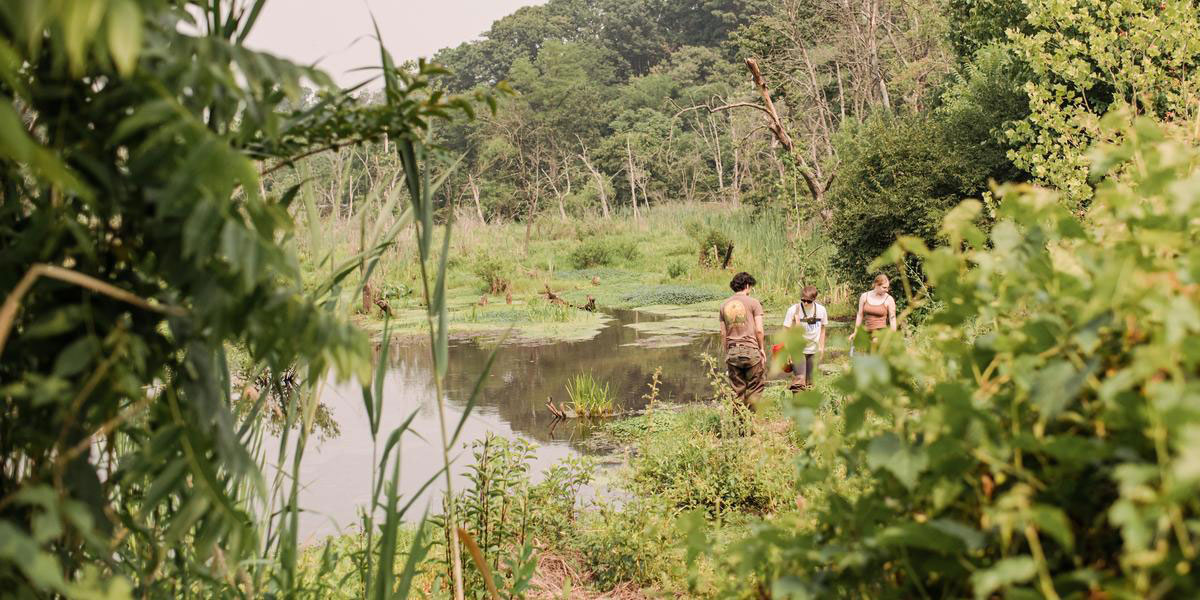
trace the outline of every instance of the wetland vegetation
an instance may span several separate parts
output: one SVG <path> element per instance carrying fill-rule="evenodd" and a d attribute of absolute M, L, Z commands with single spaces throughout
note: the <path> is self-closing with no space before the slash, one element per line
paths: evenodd
<path fill-rule="evenodd" d="M 320 71 L 245 45 L 266 0 L 0 0 L 0 598 L 919 598 L 1190 598 L 1200 594 L 1200 199 L 1200 9 L 1192 0 L 1074 1 L 550 0 L 498 20 L 482 37 L 417 61 L 397 62 L 379 38 L 379 59 L 364 85 L 345 90 Z M 718 308 L 735 272 L 753 272 L 770 331 L 809 284 L 834 318 L 814 386 L 793 394 L 778 373 L 798 334 L 768 331 L 782 346 L 756 415 L 734 402 L 716 340 Z M 855 298 L 878 271 L 891 275 L 901 327 L 880 333 L 871 353 L 847 354 Z M 563 423 L 545 403 L 571 408 Z"/>

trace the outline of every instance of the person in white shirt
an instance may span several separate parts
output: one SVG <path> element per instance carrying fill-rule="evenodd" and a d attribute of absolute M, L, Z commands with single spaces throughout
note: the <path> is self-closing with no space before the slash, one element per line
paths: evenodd
<path fill-rule="evenodd" d="M 810 387 L 814 380 L 817 355 L 824 355 L 828 323 L 827 309 L 816 301 L 818 291 L 816 287 L 810 285 L 803 288 L 801 302 L 790 307 L 787 312 L 783 324 L 785 328 L 803 327 L 806 344 L 804 350 L 804 360 L 796 362 L 793 366 L 793 377 L 789 389 L 796 391 Z"/>

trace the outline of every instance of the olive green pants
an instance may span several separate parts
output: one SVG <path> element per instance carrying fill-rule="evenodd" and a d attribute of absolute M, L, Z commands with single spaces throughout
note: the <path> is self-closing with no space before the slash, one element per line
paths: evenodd
<path fill-rule="evenodd" d="M 758 399 L 765 386 L 765 366 L 759 349 L 751 346 L 735 346 L 727 349 L 726 360 L 728 377 L 736 398 L 747 408 L 753 411 L 756 407 Z"/>

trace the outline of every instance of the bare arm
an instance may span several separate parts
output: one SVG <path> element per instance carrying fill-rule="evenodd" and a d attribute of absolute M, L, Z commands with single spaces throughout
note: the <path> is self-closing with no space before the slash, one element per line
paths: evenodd
<path fill-rule="evenodd" d="M 720 335 L 722 353 L 723 351 L 724 353 L 727 346 L 727 328 L 725 323 L 723 319 L 720 322 Z"/>
<path fill-rule="evenodd" d="M 863 321 L 863 305 L 867 295 L 864 293 L 859 298 L 855 324 L 850 336 L 851 340 L 854 338 Z"/>
<path fill-rule="evenodd" d="M 818 352 L 822 354 L 825 352 L 826 340 L 828 329 L 827 324 L 823 321 L 821 324 L 821 331 L 818 344 Z"/>
<path fill-rule="evenodd" d="M 889 296 L 888 307 L 888 317 L 890 328 L 894 331 L 898 330 L 898 324 L 896 319 L 897 307 L 894 299 Z"/>
<path fill-rule="evenodd" d="M 760 314 L 755 316 L 755 333 L 764 362 L 765 362 L 766 358 L 764 326 L 763 321 L 763 316 Z"/>

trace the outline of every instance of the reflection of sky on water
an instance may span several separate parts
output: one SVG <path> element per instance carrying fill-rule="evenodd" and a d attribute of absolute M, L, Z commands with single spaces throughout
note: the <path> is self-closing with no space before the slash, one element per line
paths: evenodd
<path fill-rule="evenodd" d="M 544 406 L 548 396 L 561 403 L 567 400 L 564 386 L 568 378 L 580 372 L 591 372 L 599 382 L 606 382 L 625 410 L 643 407 L 643 398 L 655 367 L 663 368 L 660 400 L 672 402 L 688 402 L 704 396 L 707 385 L 701 352 L 716 353 L 715 335 L 700 336 L 684 345 L 669 347 L 644 347 L 632 344 L 648 336 L 624 325 L 646 317 L 623 310 L 596 338 L 587 341 L 531 346 L 504 346 L 499 350 L 478 402 L 465 425 L 452 453 L 455 490 L 466 485 L 465 470 L 473 459 L 469 445 L 489 432 L 506 437 L 521 436 L 538 444 L 531 470 L 537 475 L 563 458 L 590 451 L 576 443 L 588 434 L 586 429 L 569 422 L 552 429 L 552 419 Z M 301 537 L 311 539 L 356 525 L 358 507 L 368 501 L 374 460 L 369 426 L 359 384 L 328 381 L 321 398 L 341 427 L 341 436 L 309 445 L 302 462 L 300 505 L 307 511 L 301 515 Z M 379 436 L 379 452 L 391 431 L 416 411 L 410 430 L 400 442 L 402 504 L 440 471 L 443 462 L 438 446 L 441 438 L 428 347 L 423 344 L 393 345 L 391 366 L 384 382 L 384 406 Z M 447 427 L 451 434 L 461 418 L 462 410 L 486 363 L 491 348 L 467 341 L 452 343 L 445 390 Z M 414 504 L 407 520 L 416 521 L 427 508 L 432 514 L 440 511 L 443 480 L 440 476 Z"/>

